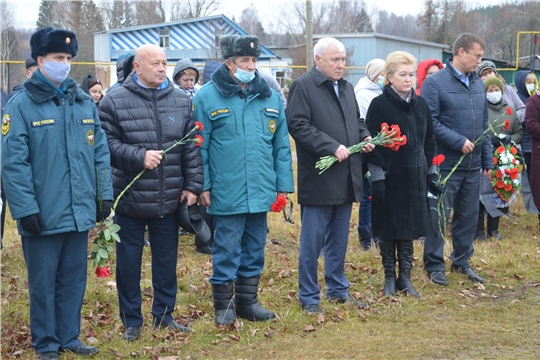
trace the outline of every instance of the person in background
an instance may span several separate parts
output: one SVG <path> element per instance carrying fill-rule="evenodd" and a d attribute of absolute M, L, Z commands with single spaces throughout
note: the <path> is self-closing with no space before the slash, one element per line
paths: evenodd
<path fill-rule="evenodd" d="M 199 79 L 199 73 L 198 69 L 194 66 L 193 62 L 188 58 L 184 58 L 177 61 L 173 73 L 173 78 L 174 86 L 179 89 L 183 91 L 192 100 L 197 91 L 199 87 L 198 83 Z"/>
<path fill-rule="evenodd" d="M 484 83 L 488 105 L 489 123 L 497 133 L 490 132 L 493 149 L 497 149 L 500 145 L 505 146 L 511 143 L 518 144 L 522 142 L 524 131 L 518 118 L 515 108 L 507 103 L 504 99 L 504 93 L 506 89 L 502 81 L 497 77 L 492 76 L 486 78 Z M 487 237 L 502 241 L 503 236 L 498 233 L 500 217 L 494 217 L 487 213 Z M 484 230 L 484 219 L 487 211 L 482 202 L 480 200 L 478 222 L 475 237 L 478 240 L 486 240 L 486 234 Z M 508 209 L 509 204 L 499 197 L 496 200 L 497 208 L 504 213 L 504 208 Z M 510 127 L 505 130 L 502 125 L 507 118 L 510 123 Z M 506 108 L 511 109 L 511 115 L 508 115 Z"/>
<path fill-rule="evenodd" d="M 526 104 L 525 122 L 526 128 L 530 134 L 531 146 L 530 164 L 531 168 L 529 173 L 530 179 L 530 184 L 535 206 L 540 210 L 540 90 L 536 88 L 536 93 L 531 93 L 530 97 Z M 532 78 L 529 84 L 533 85 Z M 537 87 L 537 83 L 533 84 Z M 532 86 L 527 87 L 532 89 Z"/>
<path fill-rule="evenodd" d="M 371 60 L 367 63 L 365 71 L 366 76 L 359 80 L 354 90 L 360 113 L 361 120 L 365 120 L 370 103 L 376 97 L 382 94 L 384 75 L 383 71 L 385 64 L 384 60 L 376 58 Z M 372 245 L 371 216 L 371 184 L 366 176 L 367 168 L 366 163 L 362 164 L 363 184 L 363 192 L 359 210 L 358 231 L 359 240 L 363 250 L 368 250 Z M 372 240 L 377 243 L 378 239 L 376 238 Z"/>
<path fill-rule="evenodd" d="M 282 100 L 284 109 L 286 109 L 287 105 L 287 101 L 282 89 L 280 85 L 276 79 L 270 74 L 266 72 L 259 69 L 257 69 L 257 71 L 261 76 L 268 84 L 271 88 L 277 92 L 281 99 Z"/>
<path fill-rule="evenodd" d="M 421 87 L 426 78 L 438 71 L 444 68 L 442 62 L 436 59 L 430 59 L 422 61 L 418 64 L 417 71 L 416 81 L 417 81 L 416 95 L 420 97 L 421 91 Z"/>
<path fill-rule="evenodd" d="M 503 82 L 503 99 L 507 104 L 515 109 L 519 120 L 520 124 L 523 123 L 525 115 L 525 107 L 524 103 L 520 97 L 513 88 L 512 86 L 508 85 L 504 79 L 501 75 L 497 73 L 495 64 L 489 60 L 483 60 L 477 68 L 476 71 L 477 75 L 484 81 L 490 77 L 496 77 Z"/>
<path fill-rule="evenodd" d="M 0 222 L 0 249 L 4 248 L 3 247 L 2 238 L 3 240 L 4 230 L 5 218 L 6 210 L 5 212 L 6 207 L 4 205 L 0 211 L 1 215 Z M 1 110 L 0 114 L 3 119 L 4 113 L 4 108 L 7 103 L 8 99 L 8 95 L 4 90 L 0 88 L 0 102 Z M 2 177 L 0 171 L 0 201 L 4 204 L 6 203 L 5 192 L 1 181 Z"/>
<path fill-rule="evenodd" d="M 211 76 L 212 81 L 204 85 L 194 98 L 195 119 L 203 124 L 202 136 L 205 140 L 201 147 L 204 169 L 204 191 L 199 197 L 199 201 L 213 217 L 215 227 L 214 242 L 212 253 L 212 274 L 209 280 L 212 287 L 216 325 L 231 326 L 238 317 L 253 321 L 264 321 L 276 318 L 275 313 L 261 306 L 257 297 L 260 279 L 264 266 L 264 252 L 267 228 L 267 214 L 277 197 L 294 191 L 291 152 L 283 104 L 277 93 L 273 91 L 256 70 L 256 63 L 261 51 L 260 40 L 255 36 L 226 35 L 219 38 L 221 53 L 225 61 Z"/>
<path fill-rule="evenodd" d="M 362 194 L 362 153 L 370 152 L 375 146 L 367 143 L 359 153 L 349 154 L 348 147 L 371 139 L 370 134 L 361 118 L 352 85 L 343 78 L 346 58 L 346 52 L 344 44 L 335 38 L 325 37 L 318 41 L 314 47 L 314 58 L 316 66 L 295 80 L 291 86 L 288 99 L 287 118 L 290 133 L 296 143 L 298 170 L 298 201 L 301 207 L 302 226 L 300 236 L 300 249 L 298 263 L 299 300 L 304 311 L 309 314 L 324 312 L 320 305 L 320 288 L 318 280 L 318 258 L 324 248 L 324 278 L 327 286 L 326 299 L 342 303 L 348 303 L 361 308 L 367 306 L 352 297 L 349 291 L 350 284 L 344 272 L 344 263 L 347 249 L 352 203 L 360 201 Z M 321 174 L 315 166 L 320 157 L 332 154 L 336 156 L 338 162 Z"/>
<path fill-rule="evenodd" d="M 203 84 L 209 83 L 208 82 L 212 81 L 211 76 L 217 69 L 221 66 L 222 62 L 216 61 L 207 61 L 204 66 L 203 71 L 203 80 L 202 78 Z"/>
<path fill-rule="evenodd" d="M 187 198 L 188 206 L 194 204 L 202 189 L 203 175 L 201 156 L 199 150 L 192 141 L 174 148 L 164 157 L 163 150 L 171 146 L 194 128 L 192 104 L 185 93 L 175 88 L 166 76 L 167 57 L 164 50 L 156 45 L 141 45 L 134 54 L 133 69 L 121 86 L 108 93 L 102 100 L 99 112 L 108 140 L 113 170 L 113 181 L 115 196 L 119 195 L 141 170 L 147 169 L 119 201 L 115 211 L 115 221 L 121 228 L 118 234 L 122 241 L 116 243 L 116 276 L 121 320 L 126 328 L 122 338 L 127 341 L 134 341 L 140 338 L 140 333 L 143 322 L 141 284 L 141 270 L 145 228 L 148 227 L 152 259 L 152 285 L 154 292 L 152 307 L 152 323 L 153 327 L 190 332 L 189 328 L 176 322 L 173 316 L 178 288 L 176 267 L 178 258 L 178 224 L 176 213 L 180 202 Z"/>
<path fill-rule="evenodd" d="M 83 91 L 91 96 L 98 110 L 100 102 L 103 97 L 103 87 L 100 81 L 91 75 L 87 75 L 83 80 L 80 86 Z"/>
<path fill-rule="evenodd" d="M 421 297 L 413 287 L 410 276 L 413 265 L 414 240 L 432 233 L 429 205 L 427 199 L 428 186 L 435 183 L 437 175 L 432 166 L 432 160 L 436 154 L 436 147 L 430 110 L 425 100 L 417 96 L 414 90 L 414 67 L 416 60 L 409 52 L 397 51 L 388 55 L 385 65 L 383 94 L 373 99 L 369 108 L 366 123 L 371 135 L 379 132 L 383 123 L 399 126 L 403 134 L 407 136 L 407 143 L 397 151 L 384 147 L 377 147 L 365 157 L 371 175 L 372 189 L 372 223 L 374 236 L 379 237 L 379 245 L 385 276 L 384 295 L 393 297 L 397 290 L 417 297 Z M 396 257 L 399 264 L 399 275 L 396 280 Z"/>
<path fill-rule="evenodd" d="M 517 94 L 522 102 L 526 104 L 532 95 L 536 94 L 538 88 L 538 80 L 534 72 L 527 70 L 517 71 L 514 78 Z M 521 144 L 521 148 L 525 165 L 525 169 L 529 184 L 532 190 L 532 180 L 531 176 L 532 168 L 532 158 L 531 136 L 527 129 L 525 120 L 522 124 L 524 131 L 524 136 Z M 538 215 L 538 222 L 540 227 L 540 212 Z M 525 115 L 526 117 L 526 110 Z"/>
<path fill-rule="evenodd" d="M 37 62 L 32 58 L 30 57 L 26 59 L 25 64 L 25 69 L 26 67 L 25 73 L 26 79 L 30 79 L 33 73 L 38 69 L 38 65 Z M 9 95 L 8 99 L 9 99 L 19 92 L 22 89 L 24 82 L 20 84 L 15 86 L 12 90 L 12 91 Z"/>
<path fill-rule="evenodd" d="M 448 281 L 445 275 L 444 245 L 445 241 L 441 229 L 446 229 L 451 209 L 454 209 L 451 227 L 453 250 L 450 256 L 452 263 L 450 270 L 465 274 L 473 281 L 482 283 L 484 281 L 471 267 L 469 260 L 474 254 L 473 243 L 479 211 L 480 176 L 490 176 L 493 166 L 491 141 L 488 135 L 478 139 L 488 128 L 488 112 L 484 84 L 475 71 L 484 53 L 485 43 L 479 36 L 471 33 L 463 33 L 458 36 L 453 45 L 453 58 L 448 60 L 445 68 L 426 78 L 421 89 L 421 96 L 428 102 L 431 112 L 438 153 L 445 155 L 445 160 L 440 166 L 441 179 L 452 173 L 442 190 L 444 194 L 444 214 L 439 215 L 437 211 L 437 200 L 430 199 L 432 225 L 436 232 L 425 237 L 424 246 L 424 267 L 430 279 L 438 285 L 447 285 Z M 458 165 L 459 159 L 465 154 L 463 161 Z"/>
<path fill-rule="evenodd" d="M 133 61 L 134 55 L 131 53 L 127 53 L 119 56 L 116 63 L 117 82 L 110 87 L 107 91 L 110 91 L 122 85 L 123 82 L 131 72 L 133 68 Z"/>
<path fill-rule="evenodd" d="M 5 109 L 2 124 L 2 176 L 12 217 L 16 220 L 28 273 L 32 345 L 41 360 L 59 359 L 59 351 L 69 351 L 82 357 L 99 353 L 96 347 L 83 345 L 80 339 L 81 313 L 87 278 L 88 231 L 110 214 L 113 196 L 111 181 L 110 155 L 97 111 L 92 99 L 79 88 L 75 80 L 69 77 L 72 58 L 77 55 L 78 45 L 75 33 L 69 30 L 46 27 L 33 33 L 30 40 L 32 58 L 37 61 L 39 69 L 25 82 L 22 90 L 10 100 Z"/>

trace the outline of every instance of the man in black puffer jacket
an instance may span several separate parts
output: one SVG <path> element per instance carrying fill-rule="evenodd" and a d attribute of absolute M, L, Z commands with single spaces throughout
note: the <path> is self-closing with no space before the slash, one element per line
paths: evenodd
<path fill-rule="evenodd" d="M 119 233 L 121 240 L 117 245 L 117 283 L 121 319 L 126 329 L 123 338 L 129 341 L 137 340 L 140 336 L 140 329 L 142 325 L 140 278 L 145 226 L 148 226 L 152 253 L 152 280 L 154 291 L 152 311 L 154 326 L 170 328 L 187 332 L 188 328 L 176 323 L 172 315 L 175 305 L 177 285 L 176 274 L 178 239 L 178 224 L 175 214 L 180 200 L 187 198 L 188 205 L 194 204 L 203 187 L 203 170 L 200 152 L 193 141 L 176 147 L 164 156 L 162 151 L 182 138 L 194 127 L 191 100 L 181 91 L 174 88 L 172 83 L 166 76 L 167 59 L 164 50 L 155 45 L 143 45 L 136 51 L 133 63 L 134 72 L 129 75 L 121 86 L 103 98 L 100 108 L 99 115 L 107 135 L 113 168 L 113 185 L 116 198 L 141 170 L 147 169 L 121 198 L 115 210 L 115 222 L 122 227 Z"/>

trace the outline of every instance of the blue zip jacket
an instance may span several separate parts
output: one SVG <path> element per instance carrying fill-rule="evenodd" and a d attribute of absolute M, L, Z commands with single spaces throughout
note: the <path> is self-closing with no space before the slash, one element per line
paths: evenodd
<path fill-rule="evenodd" d="M 294 189 L 292 170 L 292 162 L 287 124 L 285 118 L 282 101 L 277 93 L 256 73 L 255 79 L 249 83 L 245 93 L 229 74 L 226 65 L 222 64 L 212 75 L 212 82 L 205 84 L 197 93 L 193 100 L 195 120 L 205 125 L 202 134 L 204 141 L 201 147 L 204 169 L 204 191 L 210 191 L 211 205 L 208 209 L 208 213 L 214 215 L 227 215 L 268 212 L 276 199 L 276 192 L 292 193 Z"/>
<path fill-rule="evenodd" d="M 488 127 L 488 111 L 484 85 L 482 80 L 474 72 L 470 76 L 470 83 L 468 88 L 461 80 L 450 66 L 451 58 L 445 68 L 426 78 L 421 89 L 421 95 L 427 102 L 431 112 L 437 147 L 437 154 L 445 154 L 445 160 L 439 167 L 443 170 L 451 170 L 463 154 L 461 150 L 467 139 L 474 143 L 484 132 Z M 457 170 L 476 170 L 493 168 L 492 154 L 492 148 L 489 131 L 484 137 L 475 144 L 474 150 L 463 159 Z"/>
<path fill-rule="evenodd" d="M 37 70 L 30 79 L 26 81 L 23 89 L 8 102 L 2 122 L 2 171 L 3 183 L 12 216 L 17 220 L 33 214 L 40 213 L 45 225 L 40 235 L 47 235 L 73 231 L 84 231 L 96 226 L 96 202 L 98 198 L 98 185 L 103 200 L 113 200 L 110 161 L 110 157 L 106 137 L 97 114 L 97 109 L 91 98 L 80 89 L 75 81 L 68 77 L 62 86 L 66 91 L 60 92 L 44 81 L 44 77 Z M 26 236 L 33 236 L 22 229 L 18 221 L 19 234 Z"/>

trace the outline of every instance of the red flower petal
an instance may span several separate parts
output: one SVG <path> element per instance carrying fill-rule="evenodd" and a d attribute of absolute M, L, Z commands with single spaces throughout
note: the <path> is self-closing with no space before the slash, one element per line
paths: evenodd
<path fill-rule="evenodd" d="M 506 108 L 506 112 L 509 116 L 512 115 L 512 110 L 510 108 Z"/>
<path fill-rule="evenodd" d="M 197 122 L 196 120 L 195 125 L 198 129 L 200 131 L 204 130 L 204 127 L 202 123 L 198 121 Z"/>
<path fill-rule="evenodd" d="M 198 134 L 197 135 L 196 134 L 194 138 L 195 144 L 198 148 L 199 147 L 203 144 L 204 140 L 202 136 Z"/>
<path fill-rule="evenodd" d="M 111 274 L 108 268 L 109 267 L 98 267 L 100 266 L 96 267 L 96 271 L 95 272 L 98 278 L 104 278 L 110 276 Z"/>

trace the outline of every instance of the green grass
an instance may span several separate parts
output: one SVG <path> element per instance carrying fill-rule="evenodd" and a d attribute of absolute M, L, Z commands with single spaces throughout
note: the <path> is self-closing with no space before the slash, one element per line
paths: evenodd
<path fill-rule="evenodd" d="M 483 285 L 475 284 L 461 275 L 448 272 L 449 286 L 441 287 L 431 283 L 423 271 L 421 257 L 423 249 L 421 243 L 415 242 L 415 266 L 412 273 L 414 286 L 424 297 L 420 300 L 404 296 L 389 299 L 382 296 L 383 273 L 380 257 L 375 249 L 365 252 L 360 249 L 356 231 L 357 205 L 350 226 L 350 238 L 345 268 L 351 284 L 351 295 L 371 305 L 367 310 L 321 301 L 327 316 L 306 315 L 302 312 L 297 297 L 297 263 L 300 223 L 298 205 L 293 216 L 294 224 L 285 223 L 281 214 L 269 214 L 269 232 L 266 250 L 266 264 L 260 284 L 260 301 L 279 315 L 278 320 L 261 323 L 239 321 L 234 330 L 217 329 L 214 324 L 212 296 L 208 279 L 211 274 L 211 257 L 194 252 L 193 236 L 180 236 L 177 273 L 179 288 L 174 316 L 178 322 L 190 325 L 194 332 L 188 335 L 165 330 L 155 330 L 150 326 L 152 293 L 151 284 L 150 250 L 145 247 L 142 278 L 144 327 L 140 341 L 128 343 L 121 339 L 123 328 L 119 319 L 113 260 L 110 264 L 113 276 L 99 280 L 88 260 L 88 282 L 83 311 L 81 340 L 99 347 L 101 351 L 96 359 L 121 359 L 135 357 L 139 359 L 366 359 L 537 359 L 540 353 L 540 243 L 538 239 L 538 221 L 535 215 L 526 214 L 521 203 L 517 203 L 511 208 L 517 219 L 501 219 L 500 231 L 506 239 L 475 244 L 475 254 L 471 261 L 476 271 L 487 279 Z M 13 220 L 8 220 L 1 258 L 2 359 L 36 359 L 31 347 L 26 269 L 19 238 Z M 321 258 L 318 279 L 323 280 Z M 447 244 L 445 253 L 448 257 L 452 246 Z M 78 358 L 68 354 L 63 359 Z"/>

